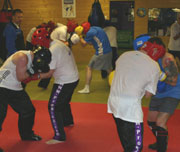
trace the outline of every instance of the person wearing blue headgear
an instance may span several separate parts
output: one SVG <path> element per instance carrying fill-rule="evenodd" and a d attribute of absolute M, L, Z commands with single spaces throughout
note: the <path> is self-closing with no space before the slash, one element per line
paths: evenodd
<path fill-rule="evenodd" d="M 159 39 L 151 38 L 151 43 L 150 41 L 143 45 L 139 51 L 128 51 L 124 53 L 117 59 L 116 64 L 114 75 L 112 82 L 108 99 L 107 108 L 108 113 L 111 113 L 115 122 L 120 141 L 122 145 L 124 152 L 141 152 L 143 148 L 143 136 L 144 128 L 143 119 L 142 100 L 143 97 L 149 98 L 151 95 L 156 93 L 158 80 L 160 75 L 160 70 L 159 66 L 156 61 L 164 55 L 166 51 L 163 42 Z"/>
<path fill-rule="evenodd" d="M 156 95 L 155 95 L 151 98 L 149 106 L 148 119 L 148 124 L 152 132 L 156 138 L 156 142 L 153 144 L 149 144 L 149 148 L 153 150 L 157 150 L 159 152 L 166 152 L 168 143 L 167 138 L 168 140 L 168 134 L 167 123 L 169 119 L 173 114 L 180 101 L 180 75 L 178 74 L 178 70 L 177 66 L 176 61 L 172 54 L 166 52 L 164 56 L 157 61 L 161 69 L 162 73 L 165 73 L 165 79 L 158 82 Z M 137 50 L 145 43 L 150 39 L 150 36 L 146 35 L 140 35 L 135 39 L 134 44 L 134 49 Z"/>

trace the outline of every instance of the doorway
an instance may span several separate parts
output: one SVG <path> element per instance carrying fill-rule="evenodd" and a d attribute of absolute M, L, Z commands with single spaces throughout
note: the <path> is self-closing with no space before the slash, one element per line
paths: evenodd
<path fill-rule="evenodd" d="M 118 46 L 119 49 L 131 49 L 133 48 L 134 32 L 134 1 L 110 1 L 110 19 L 112 24 L 117 28 L 118 32 L 117 38 Z"/>

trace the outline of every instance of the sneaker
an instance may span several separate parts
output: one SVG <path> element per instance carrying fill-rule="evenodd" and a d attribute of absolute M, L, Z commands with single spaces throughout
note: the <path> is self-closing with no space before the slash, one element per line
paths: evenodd
<path fill-rule="evenodd" d="M 78 93 L 85 94 L 90 93 L 89 89 L 88 88 L 84 88 L 84 89 L 78 91 Z"/>
<path fill-rule="evenodd" d="M 23 141 L 40 141 L 42 138 L 39 136 L 35 134 L 34 134 L 31 136 L 22 138 Z"/>
<path fill-rule="evenodd" d="M 0 148 L 0 152 L 4 152 L 2 148 Z"/>
<path fill-rule="evenodd" d="M 155 144 L 151 144 L 147 147 L 152 150 L 157 150 L 157 143 L 153 143 Z"/>

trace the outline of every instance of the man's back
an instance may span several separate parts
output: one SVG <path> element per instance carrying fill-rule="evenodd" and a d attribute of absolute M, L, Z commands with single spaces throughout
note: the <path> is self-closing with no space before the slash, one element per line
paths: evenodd
<path fill-rule="evenodd" d="M 109 112 L 113 112 L 114 115 L 119 117 L 122 119 L 127 120 L 133 122 L 134 121 L 142 122 L 143 116 L 141 108 L 141 100 L 144 95 L 145 95 L 145 91 L 147 91 L 155 95 L 157 83 L 159 78 L 159 67 L 157 63 L 150 58 L 150 57 L 143 53 L 138 51 L 131 51 L 123 54 L 119 57 L 116 63 L 116 66 L 115 73 L 111 88 L 110 95 L 108 100 L 109 104 Z"/>

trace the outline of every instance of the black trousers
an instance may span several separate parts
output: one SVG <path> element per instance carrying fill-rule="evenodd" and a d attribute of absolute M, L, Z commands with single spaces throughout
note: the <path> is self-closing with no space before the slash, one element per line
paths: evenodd
<path fill-rule="evenodd" d="M 74 90 L 78 84 L 79 80 L 77 81 L 72 83 L 64 84 L 54 84 L 52 90 L 48 106 L 50 116 L 52 125 L 54 130 L 54 136 L 53 138 L 57 140 L 65 140 L 66 138 L 65 132 L 64 129 L 64 125 L 74 123 L 73 120 L 73 116 L 71 110 L 70 103 Z"/>
<path fill-rule="evenodd" d="M 7 112 L 8 105 L 10 105 L 14 111 L 18 113 L 19 117 L 18 122 L 19 133 L 21 138 L 25 138 L 30 136 L 33 134 L 33 130 L 32 129 L 34 124 L 35 110 L 35 109 L 28 95 L 25 91 L 26 90 L 17 91 L 11 90 L 4 88 L 0 88 L 0 131 L 2 130 L 2 126 L 6 116 Z"/>
<path fill-rule="evenodd" d="M 124 149 L 124 152 L 141 152 L 143 147 L 143 133 L 144 129 L 143 127 L 143 123 L 134 123 L 122 120 L 122 119 L 117 118 L 113 117 L 115 121 L 117 128 L 118 134 L 122 145 Z"/>

